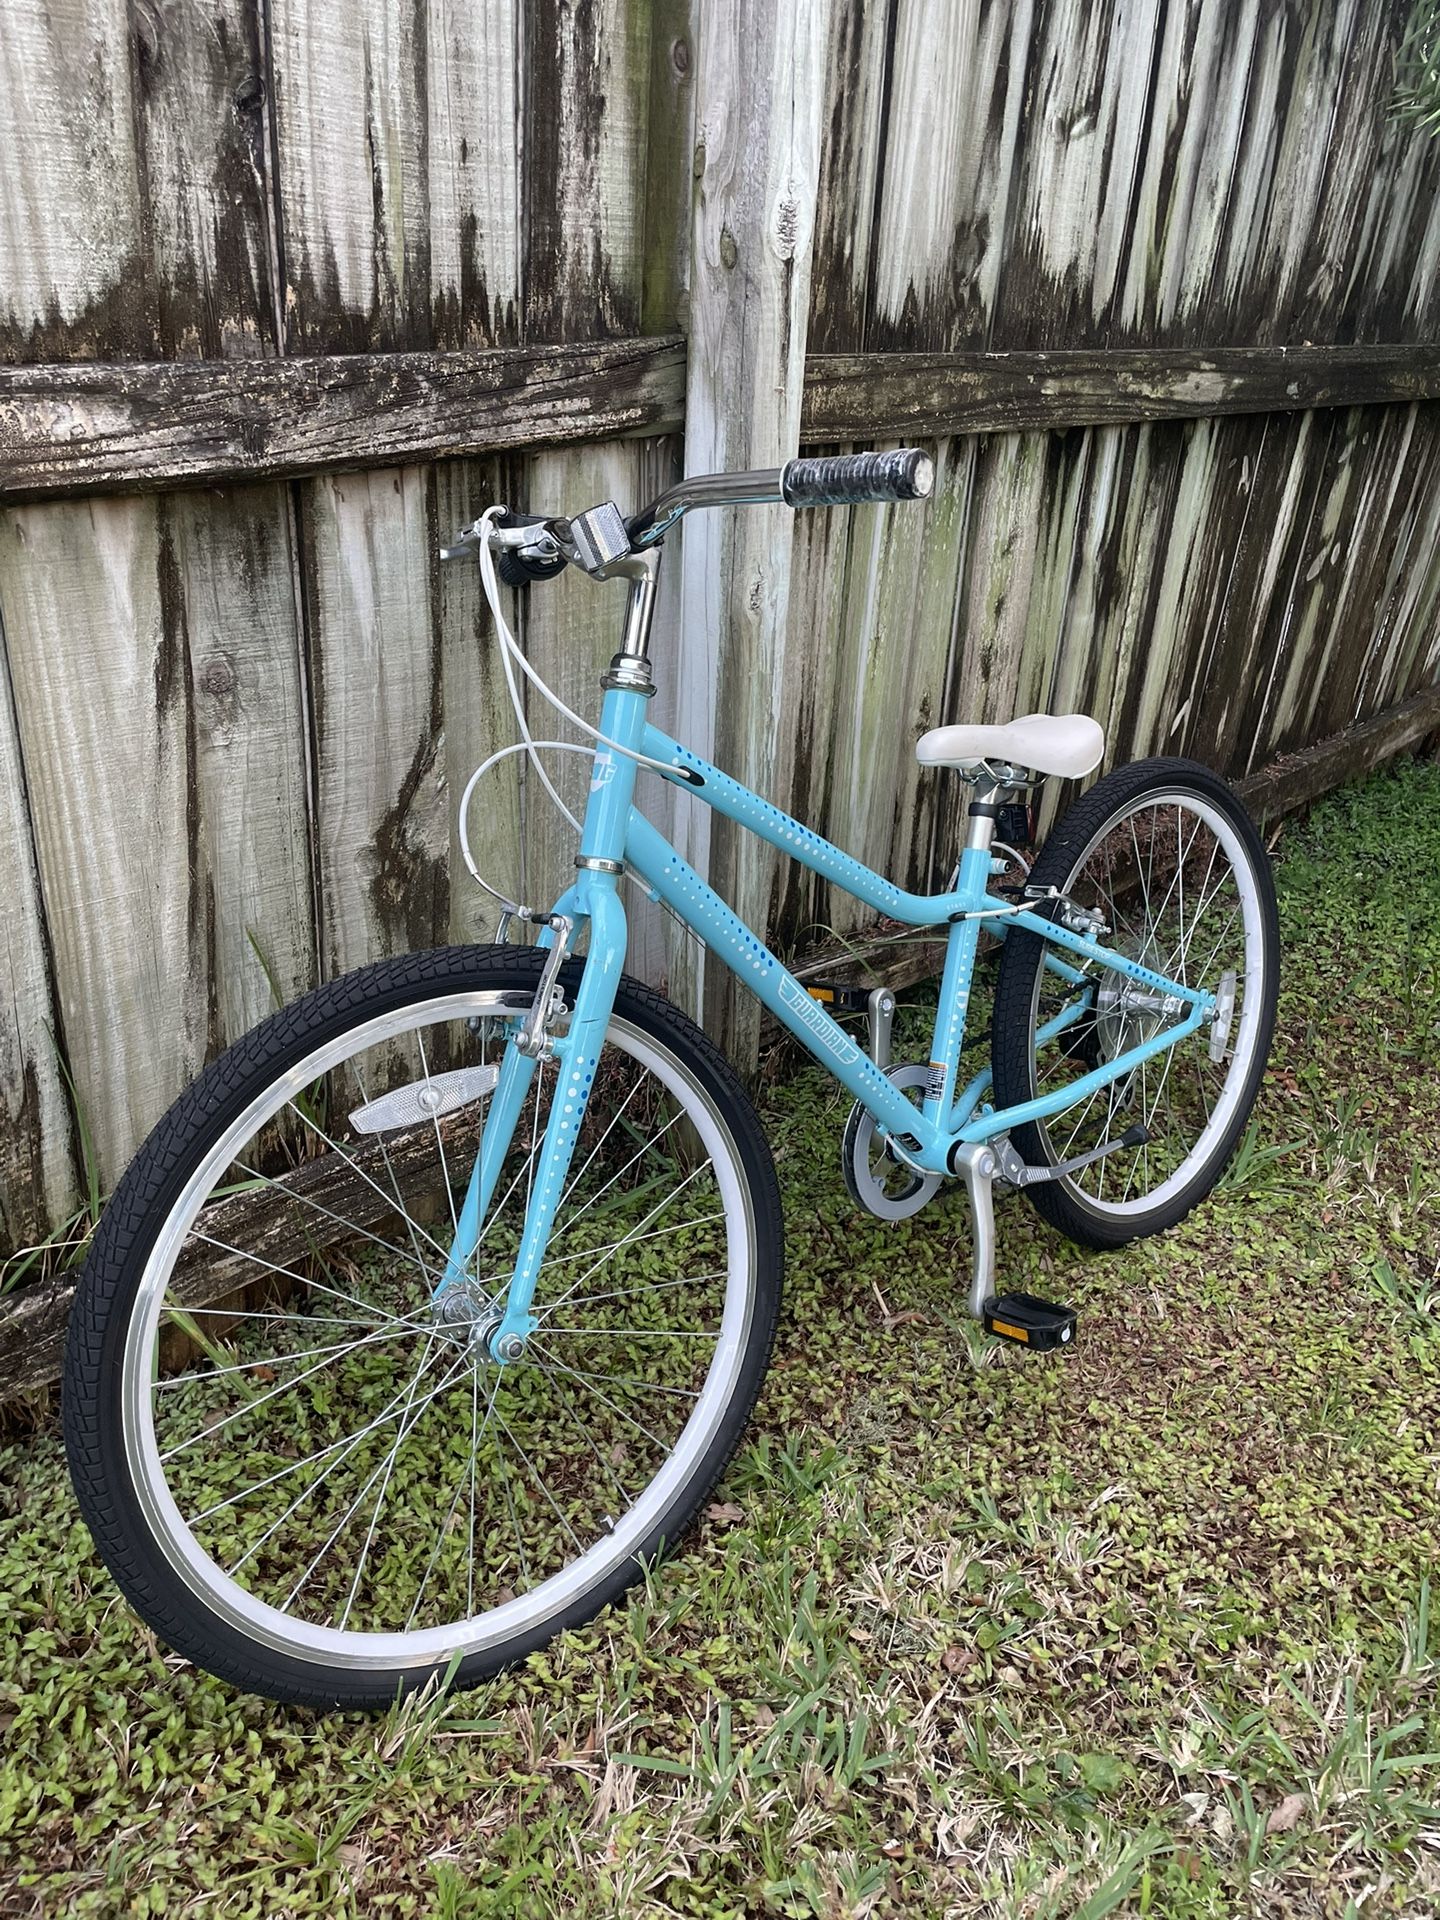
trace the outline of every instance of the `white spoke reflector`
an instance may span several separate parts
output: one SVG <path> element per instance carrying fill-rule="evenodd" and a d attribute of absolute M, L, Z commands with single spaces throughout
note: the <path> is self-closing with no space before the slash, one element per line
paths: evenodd
<path fill-rule="evenodd" d="M 491 1093 L 498 1079 L 498 1068 L 492 1065 L 456 1069 L 399 1087 L 349 1113 L 351 1128 L 362 1134 L 382 1133 L 416 1125 L 427 1120 L 437 1119 Z"/>

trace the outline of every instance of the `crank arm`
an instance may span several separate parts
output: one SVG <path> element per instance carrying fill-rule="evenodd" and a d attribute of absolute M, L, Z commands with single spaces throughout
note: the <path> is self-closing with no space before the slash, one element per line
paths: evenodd
<path fill-rule="evenodd" d="M 1123 1134 L 1092 1149 L 1049 1166 L 1034 1166 L 1024 1161 L 1006 1136 L 995 1143 L 998 1176 L 1013 1188 L 1023 1188 L 1033 1184 L 1062 1178 L 1120 1149 L 1132 1149 L 1145 1145 L 1152 1137 L 1148 1128 L 1137 1122 Z"/>

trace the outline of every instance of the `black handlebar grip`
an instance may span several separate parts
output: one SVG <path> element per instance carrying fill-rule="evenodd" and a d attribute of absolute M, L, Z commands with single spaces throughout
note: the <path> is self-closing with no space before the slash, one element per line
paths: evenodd
<path fill-rule="evenodd" d="M 935 475 L 932 458 L 922 450 L 914 448 L 813 459 L 793 459 L 782 468 L 780 485 L 784 502 L 794 508 L 911 500 L 929 496 Z"/>

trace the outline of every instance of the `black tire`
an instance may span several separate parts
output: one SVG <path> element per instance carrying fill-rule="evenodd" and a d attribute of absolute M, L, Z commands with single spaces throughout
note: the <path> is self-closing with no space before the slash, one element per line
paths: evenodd
<path fill-rule="evenodd" d="M 1181 759 L 1151 759 L 1116 769 L 1081 797 L 1061 818 L 1030 874 L 1031 883 L 1069 895 L 1092 854 L 1114 830 L 1147 804 L 1167 805 L 1166 796 L 1189 797 L 1221 815 L 1233 831 L 1252 884 L 1260 972 L 1254 1021 L 1248 1028 L 1247 1057 L 1227 1071 L 1223 1086 L 1228 1116 L 1204 1145 L 1192 1168 L 1182 1161 L 1154 1205 L 1107 1205 L 1083 1184 L 1095 1170 L 1025 1187 L 1027 1196 L 1043 1218 L 1078 1244 L 1109 1249 L 1174 1226 L 1212 1190 L 1236 1151 L 1260 1088 L 1270 1048 L 1278 993 L 1279 947 L 1278 914 L 1269 860 L 1259 833 L 1239 799 L 1219 777 L 1201 765 Z M 1037 934 L 1011 930 L 1000 958 L 992 1030 L 992 1068 L 997 1107 L 1016 1106 L 1036 1097 L 1037 1081 L 1035 1042 L 1045 943 Z M 1011 1142 L 1028 1165 L 1053 1165 L 1062 1157 L 1043 1121 L 1014 1128 Z M 1058 1045 L 1079 1074 L 1099 1063 L 1096 1022 L 1088 1014 Z M 1113 926 L 1125 918 L 1098 901 Z M 1123 1167 L 1127 1149 L 1110 1158 Z M 1081 905 L 1095 904 L 1080 887 Z"/>
<path fill-rule="evenodd" d="M 81 1279 L 70 1322 L 63 1391 L 64 1434 L 71 1474 L 84 1519 L 105 1562 L 136 1611 L 167 1644 L 217 1676 L 272 1699 L 323 1708 L 381 1709 L 445 1669 L 446 1659 L 354 1671 L 318 1664 L 314 1651 L 297 1658 L 247 1635 L 213 1609 L 176 1570 L 147 1518 L 127 1448 L 121 1380 L 127 1330 L 148 1258 L 165 1223 L 207 1163 L 206 1154 L 277 1076 L 366 1021 L 447 994 L 534 989 L 542 959 L 535 949 L 467 947 L 422 952 L 369 966 L 319 989 L 272 1017 L 222 1055 L 171 1108 L 139 1150 L 107 1209 Z M 565 1607 L 518 1636 L 463 1658 L 454 1683 L 470 1686 L 546 1644 L 556 1633 L 589 1619 L 639 1578 L 644 1566 L 683 1536 L 743 1435 L 766 1372 L 780 1304 L 783 1252 L 780 1199 L 772 1159 L 756 1114 L 733 1069 L 697 1027 L 657 993 L 626 976 L 614 1013 L 682 1068 L 706 1095 L 708 1116 L 736 1151 L 729 1165 L 753 1217 L 753 1293 L 723 1415 L 704 1429 L 702 1452 L 634 1553 Z M 578 982 L 579 963 L 571 963 L 560 976 L 569 996 Z"/>

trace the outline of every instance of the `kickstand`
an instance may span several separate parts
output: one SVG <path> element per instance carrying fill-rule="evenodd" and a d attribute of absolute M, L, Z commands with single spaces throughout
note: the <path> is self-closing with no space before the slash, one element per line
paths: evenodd
<path fill-rule="evenodd" d="M 998 1169 L 995 1153 L 987 1141 L 964 1144 L 955 1151 L 952 1164 L 965 1183 L 971 1207 L 973 1231 L 973 1268 L 968 1310 L 977 1320 L 983 1319 L 985 1306 L 995 1296 L 995 1237 L 993 1195 L 993 1181 Z"/>

